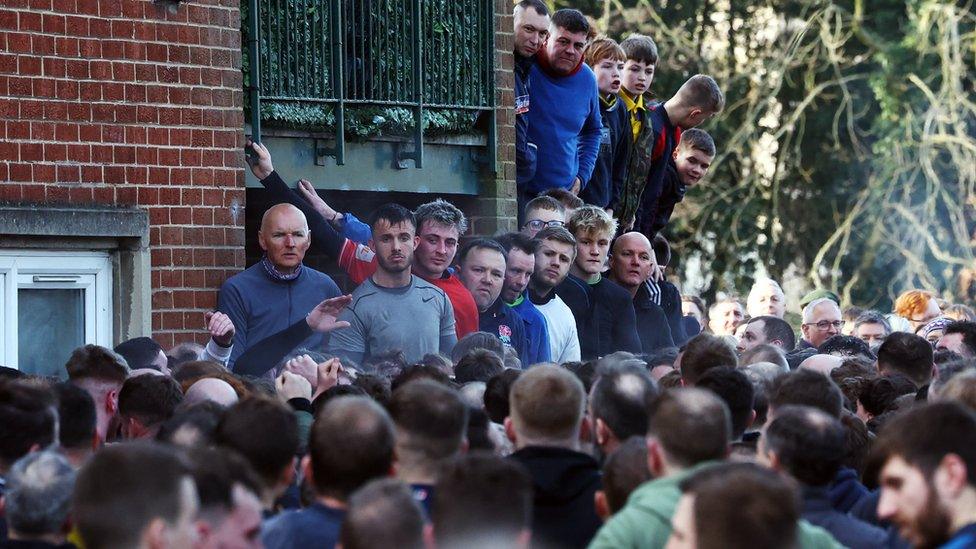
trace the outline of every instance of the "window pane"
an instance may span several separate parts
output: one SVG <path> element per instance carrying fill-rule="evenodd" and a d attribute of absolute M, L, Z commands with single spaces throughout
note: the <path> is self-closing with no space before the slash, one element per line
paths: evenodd
<path fill-rule="evenodd" d="M 84 289 L 51 289 L 23 288 L 18 290 L 18 336 L 19 346 L 18 353 L 19 369 L 27 374 L 44 375 L 54 375 L 65 379 L 64 365 L 73 349 L 85 343 Z"/>

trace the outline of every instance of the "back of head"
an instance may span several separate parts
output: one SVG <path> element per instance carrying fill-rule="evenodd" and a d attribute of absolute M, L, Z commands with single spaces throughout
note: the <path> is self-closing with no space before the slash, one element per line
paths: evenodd
<path fill-rule="evenodd" d="M 631 34 L 620 43 L 621 48 L 623 49 L 627 60 L 631 60 L 650 65 L 656 65 L 658 61 L 658 49 L 652 38 L 648 36 L 639 34 Z"/>
<path fill-rule="evenodd" d="M 798 492 L 789 481 L 777 473 L 753 463 L 729 463 L 708 468 L 681 482 L 681 488 L 685 493 L 694 496 L 693 517 L 695 528 L 694 536 L 699 549 L 778 549 L 795 546 L 801 507 Z"/>
<path fill-rule="evenodd" d="M 69 379 L 73 382 L 86 379 L 114 382 L 121 385 L 129 375 L 130 369 L 123 357 L 109 349 L 97 345 L 89 344 L 75 349 L 70 356 L 65 366 Z"/>
<path fill-rule="evenodd" d="M 944 335 L 961 334 L 962 344 L 959 352 L 964 356 L 970 358 L 976 358 L 976 322 L 972 321 L 954 321 L 945 327 Z"/>
<path fill-rule="evenodd" d="M 16 381 L 0 380 L 0 472 L 11 466 L 14 462 L 34 449 L 46 447 L 56 441 L 57 425 L 57 416 L 56 405 L 50 392 L 32 385 L 25 381 Z"/>
<path fill-rule="evenodd" d="M 865 411 L 874 416 L 878 416 L 892 409 L 897 399 L 905 394 L 915 394 L 917 389 L 912 381 L 906 377 L 899 374 L 873 378 L 864 384 L 858 398 Z"/>
<path fill-rule="evenodd" d="M 157 518 L 171 524 L 176 523 L 186 503 L 187 491 L 194 492 L 188 469 L 173 449 L 161 445 L 145 443 L 126 443 L 104 447 L 80 470 L 76 482 L 71 514 L 86 548 L 92 549 L 136 547 L 147 526 Z"/>
<path fill-rule="evenodd" d="M 237 394 L 233 387 L 226 381 L 216 378 L 203 378 L 193 383 L 186 391 L 184 405 L 192 405 L 200 402 L 211 401 L 223 406 L 230 406 L 237 402 L 238 398 Z"/>
<path fill-rule="evenodd" d="M 17 461 L 6 476 L 6 484 L 4 492 L 5 516 L 10 529 L 20 540 L 64 533 L 75 482 L 75 472 L 66 458 L 53 451 L 46 450 L 29 454 Z"/>
<path fill-rule="evenodd" d="M 652 240 L 652 248 L 657 262 L 661 267 L 665 267 L 669 265 L 671 258 L 671 246 L 667 239 L 659 233 L 656 234 Z"/>
<path fill-rule="evenodd" d="M 684 104 L 693 108 L 699 108 L 708 113 L 717 113 L 723 111 L 725 104 L 725 98 L 723 93 L 713 78 L 707 75 L 697 74 L 688 79 L 679 89 L 678 94 Z"/>
<path fill-rule="evenodd" d="M 626 60 L 626 55 L 622 49 L 616 41 L 606 36 L 602 35 L 595 38 L 588 43 L 584 50 L 584 61 L 592 67 L 604 60 L 610 60 L 622 63 Z"/>
<path fill-rule="evenodd" d="M 183 395 L 178 384 L 171 377 L 160 375 L 141 375 L 127 379 L 119 393 L 119 414 L 124 418 L 137 419 L 145 427 L 152 427 L 160 425 L 171 417 L 182 400 Z"/>
<path fill-rule="evenodd" d="M 243 488 L 255 496 L 260 496 L 262 489 L 262 483 L 245 458 L 230 449 L 217 447 L 200 447 L 192 449 L 188 454 L 191 472 L 199 498 L 201 515 L 214 523 L 222 521 L 235 507 L 235 487 Z"/>
<path fill-rule="evenodd" d="M 216 362 L 199 360 L 186 362 L 175 368 L 171 373 L 173 378 L 182 385 L 186 383 L 192 384 L 193 381 L 207 377 L 216 377 L 228 370 Z"/>
<path fill-rule="evenodd" d="M 455 456 L 460 450 L 468 420 L 468 408 L 462 400 L 457 392 L 439 383 L 429 380 L 418 380 L 406 384 L 395 391 L 388 407 L 389 413 L 397 429 L 397 441 L 399 450 L 419 455 L 426 460 L 439 462 Z"/>
<path fill-rule="evenodd" d="M 309 453 L 311 460 L 312 482 L 317 494 L 332 497 L 344 501 L 357 489 L 370 480 L 389 475 L 393 464 L 394 444 L 394 428 L 389 416 L 378 404 L 366 397 L 344 396 L 330 401 L 318 416 L 312 426 L 309 443 Z"/>
<path fill-rule="evenodd" d="M 973 411 L 976 411 L 976 370 L 971 369 L 956 375 L 945 384 L 939 392 L 938 396 L 940 400 L 946 400 L 958 402 Z"/>
<path fill-rule="evenodd" d="M 734 350 L 723 338 L 704 333 L 696 336 L 687 342 L 681 358 L 681 374 L 686 383 L 692 385 L 709 369 L 717 367 L 737 367 L 738 361 Z"/>
<path fill-rule="evenodd" d="M 911 379 L 918 388 L 930 383 L 934 364 L 934 353 L 931 344 L 923 338 L 915 335 L 903 332 L 894 332 L 887 337 L 878 350 L 877 354 L 878 368 L 882 374 L 891 373 L 899 373 Z"/>
<path fill-rule="evenodd" d="M 492 377 L 486 384 L 483 406 L 491 421 L 498 424 L 502 424 L 510 412 L 510 395 L 511 387 L 521 374 L 521 370 L 507 369 Z"/>
<path fill-rule="evenodd" d="M 780 467 L 803 484 L 816 487 L 825 486 L 831 483 L 844 461 L 845 453 L 846 432 L 839 420 L 817 409 L 804 406 L 787 406 L 777 410 L 776 416 L 766 428 L 761 444 L 765 451 L 775 455 Z"/>
<path fill-rule="evenodd" d="M 873 360 L 874 356 L 867 343 L 857 337 L 839 334 L 832 336 L 822 343 L 818 349 L 818 353 L 839 356 L 844 358 L 851 357 L 861 357 Z"/>
<path fill-rule="evenodd" d="M 161 426 L 156 436 L 156 440 L 187 448 L 208 446 L 215 443 L 215 434 L 218 426 L 225 413 L 226 408 L 212 401 L 205 401 L 190 405 L 181 405 L 170 419 Z"/>
<path fill-rule="evenodd" d="M 748 366 L 757 363 L 772 363 L 780 366 L 783 372 L 789 371 L 789 366 L 783 350 L 776 346 L 767 344 L 762 344 L 751 348 L 743 352 L 739 358 L 739 364 L 743 366 Z"/>
<path fill-rule="evenodd" d="M 872 469 L 879 470 L 889 458 L 898 457 L 922 472 L 925 477 L 930 479 L 947 454 L 957 455 L 965 465 L 968 486 L 976 486 L 976 452 L 976 415 L 959 403 L 949 401 L 917 405 L 889 420 L 882 429 L 872 448 L 870 460 Z"/>
<path fill-rule="evenodd" d="M 504 345 L 499 338 L 489 333 L 480 331 L 470 333 L 461 338 L 454 347 L 451 352 L 451 359 L 454 364 L 458 364 L 460 360 L 472 351 L 478 349 L 484 349 L 493 352 L 499 357 L 504 357 Z"/>
<path fill-rule="evenodd" d="M 459 459 L 445 469 L 435 487 L 431 518 L 438 547 L 450 548 L 473 547 L 499 548 L 515 546 L 519 536 L 530 528 L 533 490 L 531 478 L 522 466 L 514 461 L 484 453 L 471 453 Z"/>
<path fill-rule="evenodd" d="M 932 293 L 924 290 L 913 289 L 902 293 L 896 300 L 894 306 L 894 312 L 898 315 L 906 319 L 914 319 L 923 316 L 928 308 L 929 301 L 935 297 Z"/>
<path fill-rule="evenodd" d="M 163 350 L 161 346 L 149 337 L 137 337 L 124 341 L 115 347 L 114 351 L 123 357 L 131 369 L 146 369 L 160 370 L 159 363 L 160 357 Z"/>
<path fill-rule="evenodd" d="M 605 461 L 602 470 L 603 475 L 602 484 L 610 512 L 615 513 L 624 507 L 630 495 L 638 486 L 652 478 L 647 465 L 647 448 L 646 439 L 642 436 L 635 436 L 628 439 L 615 450 Z"/>
<path fill-rule="evenodd" d="M 200 360 L 204 351 L 204 347 L 197 343 L 193 342 L 182 342 L 169 350 L 167 354 L 169 365 L 171 371 L 186 363 Z"/>
<path fill-rule="evenodd" d="M 340 541 L 344 549 L 374 549 L 392 547 L 398 547 L 408 549 L 422 549 L 424 545 L 423 535 L 424 515 L 408 486 L 395 479 L 378 479 L 370 482 L 353 494 L 349 499 L 347 511 L 341 526 Z"/>
<path fill-rule="evenodd" d="M 58 402 L 59 432 L 59 441 L 61 446 L 66 449 L 90 449 L 96 434 L 96 413 L 94 401 L 88 392 L 68 382 L 53 386 Z"/>
<path fill-rule="evenodd" d="M 594 419 L 602 421 L 618 440 L 623 441 L 633 436 L 646 436 L 649 413 L 654 401 L 658 396 L 659 391 L 655 383 L 645 369 L 634 367 L 618 367 L 608 371 L 598 378 L 592 390 L 590 405 Z"/>
<path fill-rule="evenodd" d="M 794 331 L 791 325 L 781 318 L 766 315 L 755 317 L 749 320 L 749 323 L 763 321 L 763 332 L 767 341 L 779 340 L 782 344 L 777 346 L 787 353 L 794 349 L 796 344 L 796 340 Z"/>
<path fill-rule="evenodd" d="M 536 366 L 521 375 L 511 387 L 510 402 L 512 423 L 518 438 L 543 444 L 548 442 L 559 443 L 573 440 L 577 437 L 583 414 L 585 395 L 582 383 L 571 373 L 560 367 L 550 366 Z"/>
<path fill-rule="evenodd" d="M 460 359 L 455 367 L 455 381 L 462 384 L 474 381 L 487 382 L 491 377 L 501 373 L 504 369 L 504 364 L 501 358 L 495 353 L 486 349 L 480 348 L 476 348 L 471 350 Z"/>
<path fill-rule="evenodd" d="M 545 191 L 542 196 L 550 197 L 561 203 L 567 212 L 569 212 L 585 205 L 584 201 L 567 189 L 555 187 Z M 580 28 L 580 25 L 575 25 L 578 21 L 576 14 L 581 14 L 576 10 L 569 10 L 577 13 L 575 14 L 568 14 L 564 21 L 576 28 Z M 570 32 L 580 32 L 571 30 Z"/>
<path fill-rule="evenodd" d="M 807 370 L 796 370 L 777 379 L 772 388 L 770 398 L 770 408 L 777 410 L 785 406 L 792 405 L 808 406 L 819 409 L 833 417 L 839 417 L 843 406 L 843 395 L 835 383 L 828 377 L 818 372 Z"/>
<path fill-rule="evenodd" d="M 754 394 L 754 388 L 748 377 L 741 370 L 725 367 L 709 369 L 696 383 L 696 387 L 711 391 L 724 401 L 729 408 L 732 431 L 731 436 L 733 440 L 738 440 L 749 426 L 753 416 Z"/>
<path fill-rule="evenodd" d="M 218 445 L 225 446 L 241 454 L 249 463 L 265 484 L 265 489 L 275 485 L 284 468 L 290 466 L 299 448 L 299 438 L 297 421 L 292 411 L 276 400 L 259 397 L 250 397 L 239 402 L 228 409 L 221 419 L 215 433 L 215 440 Z"/>
<path fill-rule="evenodd" d="M 726 455 L 731 437 L 731 422 L 728 407 L 716 396 L 711 392 L 699 389 L 684 388 L 667 391 L 658 398 L 650 416 L 648 435 L 656 439 L 666 454 L 670 462 L 679 467 L 686 468 L 706 461 L 723 459 Z"/>

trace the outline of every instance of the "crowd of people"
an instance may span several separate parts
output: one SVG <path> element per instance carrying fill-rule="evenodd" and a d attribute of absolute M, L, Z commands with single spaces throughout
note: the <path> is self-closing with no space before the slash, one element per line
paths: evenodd
<path fill-rule="evenodd" d="M 59 380 L 0 368 L 0 548 L 387 548 L 454 547 L 827 548 L 976 547 L 976 312 L 923 290 L 906 290 L 889 313 L 847 307 L 830 291 L 818 289 L 792 304 L 774 280 L 758 280 L 744 303 L 731 296 L 710 305 L 681 291 L 669 272 L 670 244 L 660 233 L 687 189 L 703 178 L 716 152 L 712 138 L 695 127 L 723 109 L 724 97 L 712 78 L 695 75 L 665 102 L 648 95 L 658 57 L 653 39 L 635 34 L 620 43 L 591 35 L 588 21 L 576 9 L 551 12 L 540 0 L 523 0 L 514 7 L 519 232 L 462 240 L 468 229 L 464 212 L 440 198 L 410 210 L 396 203 L 380 206 L 364 222 L 324 201 L 307 180 L 290 187 L 275 169 L 267 147 L 251 142 L 250 169 L 278 203 L 265 213 L 258 236 L 264 258 L 222 284 L 217 310 L 206 315 L 207 344 L 183 343 L 167 351 L 149 337 L 132 338 L 111 349 L 88 344 L 73 351 Z M 334 260 L 352 294 L 303 261 L 312 247 Z M 798 327 L 786 320 L 800 311 Z"/>

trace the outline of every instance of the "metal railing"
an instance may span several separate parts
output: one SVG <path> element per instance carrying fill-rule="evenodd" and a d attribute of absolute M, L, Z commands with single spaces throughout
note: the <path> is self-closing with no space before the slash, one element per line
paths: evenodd
<path fill-rule="evenodd" d="M 444 109 L 494 112 L 494 32 L 493 3 L 486 0 L 249 0 L 245 35 L 251 122 L 254 139 L 260 139 L 261 102 L 329 106 L 334 120 L 334 147 L 320 146 L 317 156 L 334 156 L 340 166 L 344 160 L 346 109 L 361 106 L 402 107 L 412 111 L 413 150 L 399 150 L 397 159 L 400 166 L 410 158 L 418 169 L 423 165 L 424 109 Z M 489 147 L 494 143 L 494 119 L 490 125 Z"/>

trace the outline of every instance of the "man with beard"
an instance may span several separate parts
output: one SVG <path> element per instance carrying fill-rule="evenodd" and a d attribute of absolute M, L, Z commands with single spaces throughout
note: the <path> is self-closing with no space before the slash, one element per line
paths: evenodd
<path fill-rule="evenodd" d="M 387 204 L 375 210 L 370 224 L 372 233 L 370 248 L 376 252 L 377 269 L 352 295 L 352 302 L 339 317 L 339 321 L 348 321 L 351 327 L 334 332 L 329 348 L 334 354 L 360 363 L 369 356 L 394 350 L 401 350 L 408 363 L 416 362 L 429 352 L 449 355 L 457 340 L 454 315 L 451 303 L 443 291 L 427 281 L 410 274 L 414 251 L 419 242 L 414 215 L 407 209 L 397 204 Z"/>
<path fill-rule="evenodd" d="M 530 102 L 529 85 L 529 73 L 535 62 L 535 56 L 545 42 L 549 32 L 549 9 L 542 0 L 522 0 L 514 7 L 514 68 L 515 84 L 514 103 L 516 119 L 516 181 L 519 189 L 535 175 L 537 152 L 537 146 L 528 139 Z M 519 203 L 519 216 L 523 213 L 524 203 Z"/>
<path fill-rule="evenodd" d="M 955 402 L 941 402 L 915 407 L 889 421 L 876 441 L 872 455 L 872 462 L 880 466 L 879 482 L 881 491 L 877 509 L 879 518 L 893 522 L 913 547 L 976 548 L 976 416 Z"/>
<path fill-rule="evenodd" d="M 504 248 L 494 240 L 481 238 L 471 241 L 464 247 L 459 255 L 459 279 L 473 296 L 479 312 L 479 330 L 494 335 L 506 345 L 513 348 L 521 358 L 526 346 L 524 324 L 518 313 L 506 305 L 499 299 L 505 278 L 506 270 L 506 256 Z"/>
<path fill-rule="evenodd" d="M 519 357 L 524 369 L 535 364 L 550 361 L 549 336 L 545 318 L 527 296 L 527 289 L 531 278 L 535 270 L 535 257 L 539 246 L 537 241 L 522 233 L 506 233 L 495 238 L 507 252 L 506 257 L 506 273 L 500 297 L 505 304 L 519 314 L 523 321 L 526 340 L 526 345 Z"/>
<path fill-rule="evenodd" d="M 566 279 L 576 255 L 576 240 L 570 232 L 562 227 L 547 227 L 535 235 L 540 247 L 535 256 L 535 268 L 529 283 L 529 299 L 545 317 L 549 338 L 549 345 L 552 362 L 561 363 L 580 360 L 580 347 L 576 323 L 571 310 L 553 290 Z"/>

